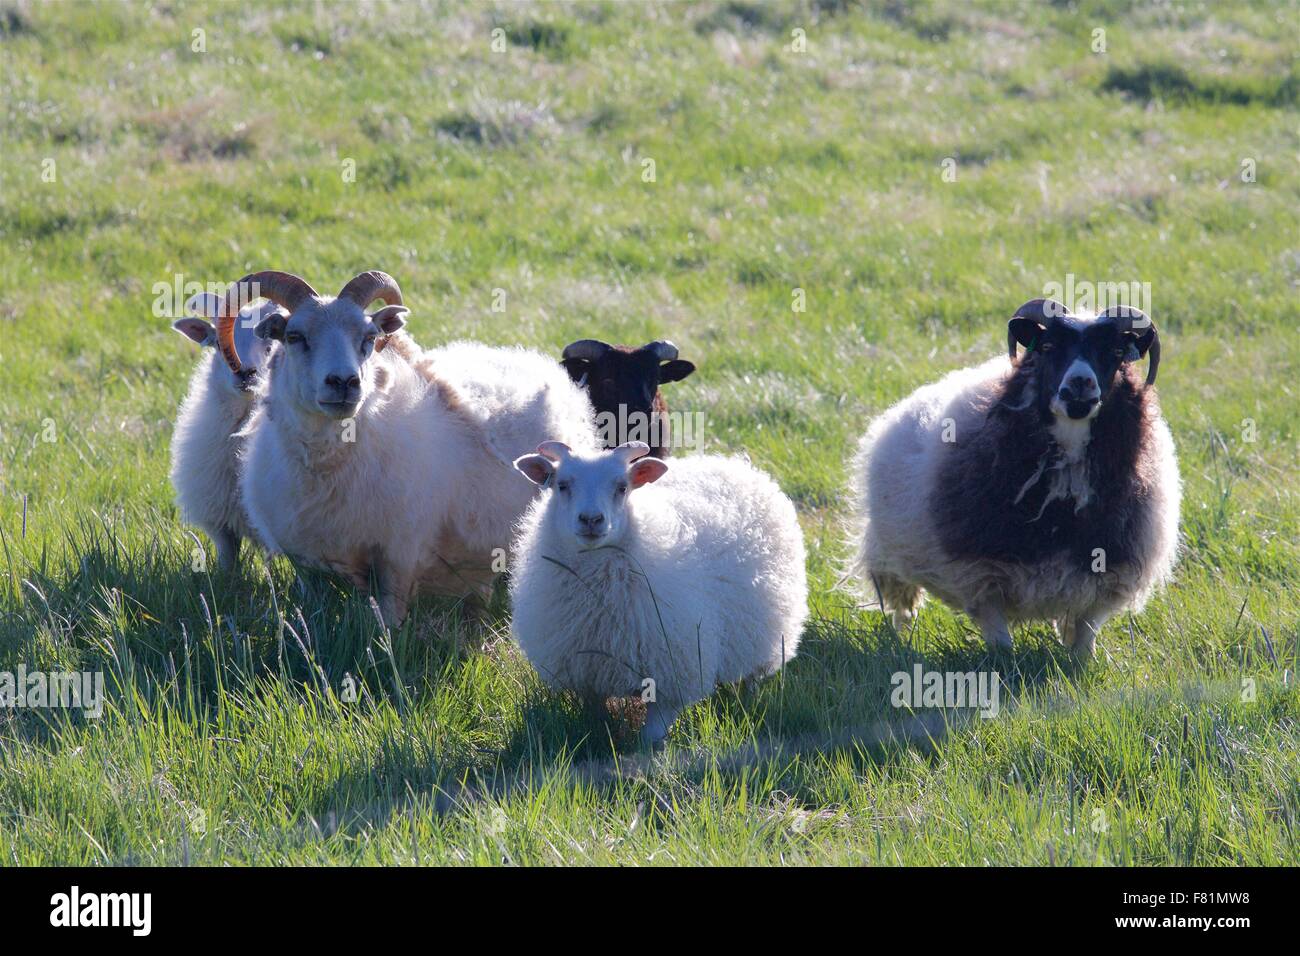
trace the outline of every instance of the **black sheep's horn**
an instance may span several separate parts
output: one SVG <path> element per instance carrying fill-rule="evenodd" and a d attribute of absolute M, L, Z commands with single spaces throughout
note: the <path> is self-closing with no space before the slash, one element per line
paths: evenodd
<path fill-rule="evenodd" d="M 1059 301 L 1047 298 L 1036 298 L 1025 303 L 1016 312 L 1008 324 L 1008 348 L 1010 359 L 1016 359 L 1018 342 L 1014 330 L 1016 319 L 1029 319 L 1036 322 L 1045 329 L 1051 326 L 1058 317 L 1071 315 L 1070 310 Z"/>
<path fill-rule="evenodd" d="M 677 348 L 671 341 L 663 340 L 658 340 L 643 346 L 643 349 L 653 353 L 657 361 L 664 362 L 676 360 L 679 353 Z"/>
<path fill-rule="evenodd" d="M 567 361 L 573 359 L 596 361 L 603 357 L 612 347 L 607 343 L 597 340 L 585 339 L 576 341 L 566 346 L 562 354 L 562 361 Z"/>
<path fill-rule="evenodd" d="M 1157 330 L 1149 316 L 1142 310 L 1135 307 L 1124 305 L 1116 305 L 1107 309 L 1098 316 L 1098 321 L 1107 320 L 1115 322 L 1123 333 L 1134 333 L 1139 330 L 1149 330 L 1151 340 L 1146 351 L 1149 362 L 1146 386 L 1153 385 L 1156 379 L 1160 358 L 1160 344 Z"/>

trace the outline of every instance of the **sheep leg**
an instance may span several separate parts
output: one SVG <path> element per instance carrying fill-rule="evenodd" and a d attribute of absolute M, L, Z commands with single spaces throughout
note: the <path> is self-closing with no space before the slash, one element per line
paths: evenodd
<path fill-rule="evenodd" d="M 1084 659 L 1093 657 L 1096 639 L 1104 621 L 1104 617 L 1097 614 L 1083 614 L 1074 619 L 1068 619 L 1063 623 L 1065 629 L 1062 637 L 1067 647 L 1078 657 Z"/>
<path fill-rule="evenodd" d="M 406 615 L 412 588 L 412 576 L 401 572 L 396 566 L 386 560 L 381 549 L 377 546 L 372 550 L 371 563 L 371 571 L 375 584 L 375 593 L 385 628 L 395 629 L 400 626 Z"/>
<path fill-rule="evenodd" d="M 873 573 L 870 578 L 875 588 L 881 610 L 889 614 L 892 625 L 896 632 L 901 632 L 904 628 L 912 625 L 920 595 L 919 589 L 912 585 L 893 575 L 884 573 Z"/>
<path fill-rule="evenodd" d="M 641 730 L 641 738 L 643 742 L 654 746 L 664 740 L 677 716 L 677 708 L 668 706 L 657 702 L 647 702 L 645 721 Z"/>
<path fill-rule="evenodd" d="M 968 611 L 980 628 L 982 637 L 991 650 L 1010 650 L 1014 643 L 1005 616 L 1000 609 L 991 605 L 983 605 Z"/>
<path fill-rule="evenodd" d="M 213 539 L 217 552 L 218 567 L 223 572 L 229 573 L 235 570 L 241 542 L 240 538 L 230 527 L 222 527 L 213 534 Z"/>
<path fill-rule="evenodd" d="M 1074 625 L 1074 619 L 1068 616 L 1064 616 L 1053 620 L 1053 624 L 1059 641 L 1068 648 L 1072 643 L 1072 637 Z"/>

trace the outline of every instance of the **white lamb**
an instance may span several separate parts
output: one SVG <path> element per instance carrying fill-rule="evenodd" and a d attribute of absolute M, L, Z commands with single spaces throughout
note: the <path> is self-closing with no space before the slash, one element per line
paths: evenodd
<path fill-rule="evenodd" d="M 808 613 L 804 543 L 793 505 L 771 478 L 737 457 L 697 456 L 666 462 L 645 456 L 649 446 L 632 442 L 607 452 L 576 451 L 550 440 L 516 462 L 517 469 L 546 490 L 522 520 L 510 585 L 515 639 L 545 682 L 598 702 L 611 697 L 639 696 L 648 703 L 643 737 L 652 743 L 664 738 L 680 709 L 711 694 L 716 684 L 773 673 L 795 655 Z"/>
<path fill-rule="evenodd" d="M 260 321 L 282 310 L 270 302 L 240 310 L 233 333 L 238 349 L 250 362 L 240 373 L 233 370 L 224 354 L 214 326 L 203 318 L 189 317 L 176 320 L 172 327 L 206 350 L 191 378 L 190 387 L 178 413 L 171 446 L 171 478 L 183 520 L 204 530 L 216 545 L 219 568 L 228 571 L 234 568 L 242 539 L 253 537 L 238 495 L 238 452 L 241 441 L 236 435 L 251 412 L 258 391 L 259 379 L 264 380 L 279 343 L 256 338 L 252 330 Z M 186 310 L 215 319 L 222 301 L 219 296 L 203 292 L 189 299 Z"/>
<path fill-rule="evenodd" d="M 405 312 L 395 280 L 381 272 L 356 275 L 335 297 L 320 296 L 301 277 L 265 271 L 242 279 L 235 289 L 267 297 L 286 309 L 258 326 L 258 336 L 284 342 L 284 352 L 247 428 L 241 479 L 241 497 L 260 540 L 269 549 L 342 574 L 364 589 L 374 583 L 385 623 L 399 624 L 416 592 L 474 595 L 487 589 L 511 541 L 513 526 L 534 496 L 534 488 L 508 467 L 510 461 L 549 434 L 560 434 L 582 447 L 598 447 L 588 399 L 549 357 L 522 350 L 460 345 L 422 354 L 401 332 Z M 364 310 L 378 298 L 391 304 L 369 315 Z"/>

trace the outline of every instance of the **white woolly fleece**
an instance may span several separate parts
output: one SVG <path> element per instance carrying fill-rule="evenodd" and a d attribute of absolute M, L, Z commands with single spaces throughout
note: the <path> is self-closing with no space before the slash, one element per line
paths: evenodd
<path fill-rule="evenodd" d="M 462 595 L 490 588 L 494 549 L 509 548 L 515 523 L 535 496 L 534 486 L 509 465 L 514 458 L 532 451 L 541 441 L 558 436 L 578 449 L 597 447 L 590 405 L 557 362 L 535 352 L 462 343 L 422 353 L 410 342 L 371 356 L 374 391 L 356 415 L 352 442 L 340 441 L 341 422 L 318 416 L 299 416 L 273 385 L 247 431 L 251 433 L 242 468 L 242 492 L 251 519 L 266 547 L 336 571 L 364 587 L 373 567 L 379 576 L 380 604 L 389 623 L 400 621 L 417 590 Z"/>
<path fill-rule="evenodd" d="M 737 457 L 695 456 L 673 459 L 665 476 L 628 494 L 626 530 L 617 545 L 579 552 L 572 535 L 552 521 L 552 490 L 546 490 L 522 519 L 511 580 L 514 637 L 548 685 L 573 690 L 590 699 L 641 694 L 646 679 L 652 680 L 657 701 L 672 710 L 710 695 L 716 684 L 772 673 L 795 656 L 808 611 L 804 543 L 793 505 L 771 478 Z"/>
<path fill-rule="evenodd" d="M 227 559 L 228 536 L 233 534 L 236 539 L 253 536 L 239 499 L 238 486 L 238 453 L 242 440 L 235 436 L 251 411 L 255 398 L 254 391 L 239 391 L 231 386 L 224 359 L 212 349 L 205 349 L 191 380 L 190 388 L 180 407 L 171 444 L 171 477 L 182 519 L 204 530 L 216 543 L 223 562 L 235 560 L 232 552 Z"/>

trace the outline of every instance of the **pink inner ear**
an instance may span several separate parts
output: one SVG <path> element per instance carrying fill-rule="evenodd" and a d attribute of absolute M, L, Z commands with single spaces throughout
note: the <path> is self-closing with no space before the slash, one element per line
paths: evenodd
<path fill-rule="evenodd" d="M 173 327 L 195 343 L 202 345 L 211 337 L 215 335 L 213 327 L 205 321 L 197 318 L 183 318 L 174 322 Z"/>
<path fill-rule="evenodd" d="M 629 478 L 634 489 L 645 484 L 656 481 L 666 473 L 668 467 L 666 463 L 658 459 L 646 458 L 635 463 L 629 470 Z"/>
<path fill-rule="evenodd" d="M 547 459 L 540 455 L 535 454 L 521 457 L 515 464 L 518 470 L 535 483 L 539 485 L 544 484 L 553 472 L 553 467 Z"/>

